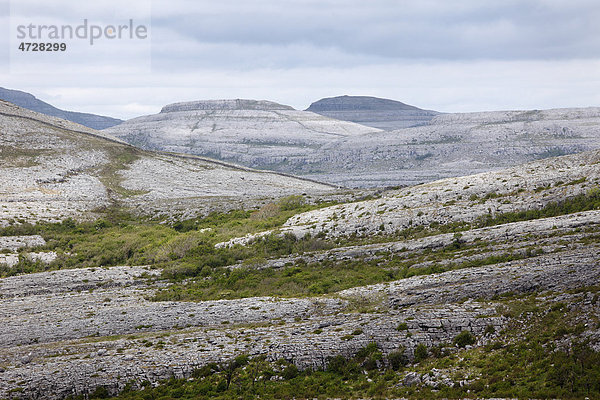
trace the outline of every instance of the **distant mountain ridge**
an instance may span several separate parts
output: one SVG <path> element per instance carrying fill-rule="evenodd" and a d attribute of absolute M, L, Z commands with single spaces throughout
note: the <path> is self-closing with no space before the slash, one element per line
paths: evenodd
<path fill-rule="evenodd" d="M 389 131 L 328 117 L 309 111 L 301 111 L 267 100 L 210 100 L 171 104 L 164 107 L 161 113 L 132 119 L 103 132 L 142 148 L 199 155 L 256 168 L 280 172 L 347 187 L 373 187 L 407 185 L 501 169 L 548 157 L 577 153 L 600 148 L 600 107 L 544 110 L 502 111 L 454 114 L 447 113 L 429 116 L 425 125 Z M 313 108 L 356 107 L 363 113 L 368 108 L 403 108 L 413 113 L 429 112 L 399 102 L 370 98 L 366 101 L 347 98 L 341 102 L 337 100 L 316 102 Z"/>
<path fill-rule="evenodd" d="M 250 167 L 288 173 L 294 171 L 295 176 L 314 172 L 311 165 L 306 161 L 313 157 L 314 152 L 329 145 L 340 139 L 364 134 L 382 132 L 377 129 L 349 122 L 329 118 L 315 113 L 296 110 L 289 106 L 263 100 L 232 99 L 228 100 L 204 100 L 165 105 L 160 113 L 135 118 L 103 131 L 134 145 L 147 149 L 185 153 L 209 157 Z"/>
<path fill-rule="evenodd" d="M 313 103 L 305 110 L 320 114 L 331 118 L 358 123 L 364 125 L 373 127 L 384 130 L 392 130 L 417 126 L 426 125 L 431 119 L 440 114 L 438 111 L 426 110 L 394 100 L 367 96 L 351 96 L 345 95 L 341 96 L 321 99 Z"/>
<path fill-rule="evenodd" d="M 49 104 L 38 99 L 30 93 L 21 91 L 8 89 L 0 87 L 0 99 L 7 101 L 21 107 L 43 114 L 71 121 L 90 128 L 99 130 L 108 128 L 120 124 L 123 120 L 110 117 L 92 114 L 61 110 Z"/>
<path fill-rule="evenodd" d="M 270 101 L 262 100 L 232 99 L 227 99 L 225 100 L 207 100 L 184 102 L 179 102 L 165 106 L 161 109 L 161 113 L 188 111 L 207 110 L 260 110 L 264 111 L 275 110 L 294 110 L 293 107 Z"/>

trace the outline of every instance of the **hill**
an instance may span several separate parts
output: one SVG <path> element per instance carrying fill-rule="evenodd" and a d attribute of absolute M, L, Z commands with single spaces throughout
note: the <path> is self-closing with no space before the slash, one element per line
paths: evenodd
<path fill-rule="evenodd" d="M 295 110 L 290 107 L 267 101 L 245 100 L 212 100 L 181 103 L 165 106 L 159 114 L 135 118 L 105 131 L 130 143 L 146 149 L 171 151 L 206 156 L 255 168 L 275 170 L 280 172 L 302 174 L 313 171 L 309 161 L 315 151 L 339 139 L 379 130 L 347 122 L 334 120 L 313 113 Z"/>
<path fill-rule="evenodd" d="M 595 151 L 538 161 L 501 171 L 450 179 L 383 193 L 381 197 L 309 210 L 298 198 L 267 204 L 257 211 L 226 213 L 168 223 L 117 217 L 66 225 L 11 226 L 0 231 L 0 248 L 21 250 L 19 263 L 0 269 L 0 396 L 28 398 L 106 397 L 120 393 L 119 399 L 215 397 L 236 398 L 245 393 L 271 399 L 294 396 L 413 398 L 564 398 L 597 397 L 600 350 L 600 316 L 598 308 L 600 269 L 600 151 Z M 57 257 L 47 265 L 27 259 L 38 250 L 53 251 Z M 273 228 L 260 234 L 265 225 Z"/>
<path fill-rule="evenodd" d="M 304 175 L 312 178 L 349 187 L 361 186 L 366 187 L 409 185 L 434 181 L 443 178 L 475 174 L 502 169 L 549 157 L 571 154 L 600 148 L 600 107 L 581 108 L 520 111 L 505 111 L 447 114 L 434 117 L 428 125 L 386 132 L 370 133 L 350 138 L 342 138 L 316 155 L 312 161 L 315 169 L 322 172 Z"/>
<path fill-rule="evenodd" d="M 20 107 L 25 108 L 43 114 L 71 121 L 88 127 L 94 129 L 105 129 L 120 124 L 122 120 L 109 117 L 92 114 L 61 110 L 47 103 L 40 100 L 28 93 L 20 91 L 0 88 L 0 99 L 14 104 Z"/>
<path fill-rule="evenodd" d="M 15 220 L 31 221 L 50 220 L 61 220 L 67 217 L 84 218 L 97 209 L 117 205 L 136 209 L 144 213 L 205 213 L 213 209 L 238 207 L 240 203 L 249 204 L 271 198 L 304 193 L 311 194 L 331 192 L 333 187 L 306 180 L 254 170 L 198 157 L 149 152 L 140 150 L 106 134 L 67 121 L 26 110 L 6 102 L 0 102 L 0 157 L 3 161 L 0 165 L 0 226 Z"/>
<path fill-rule="evenodd" d="M 468 175 L 511 167 L 535 160 L 597 149 L 600 145 L 600 108 L 584 108 L 520 111 L 503 111 L 436 115 L 426 125 L 390 131 L 385 131 L 349 122 L 331 119 L 311 112 L 299 111 L 275 103 L 262 101 L 223 100 L 192 102 L 167 106 L 157 115 L 136 118 L 105 131 L 137 146 L 148 149 L 172 151 L 206 156 L 255 168 L 277 171 L 346 187 L 370 188 L 425 183 L 448 177 Z"/>
<path fill-rule="evenodd" d="M 354 398 L 600 398 L 600 179 L 600 150 L 543 159 L 496 171 L 445 179 L 395 190 L 373 191 L 362 200 L 323 184 L 197 157 L 140 150 L 106 134 L 0 102 L 0 394 L 0 398 L 51 399 L 117 398 L 124 400 L 155 398 Z M 594 131 L 596 108 L 525 113 L 454 115 L 452 124 L 492 126 L 465 131 L 499 136 L 506 124 L 526 124 L 526 135 L 549 126 L 547 121 L 568 120 L 583 133 Z M 195 112 L 201 107 L 224 113 L 285 107 L 262 103 L 207 103 L 171 106 L 164 114 Z"/>
<path fill-rule="evenodd" d="M 306 110 L 335 119 L 353 122 L 364 125 L 384 130 L 394 130 L 416 126 L 425 125 L 434 117 L 440 113 L 435 111 L 425 110 L 393 100 L 381 98 L 365 96 L 351 96 L 345 95 L 341 96 L 321 99 L 311 104 Z"/>

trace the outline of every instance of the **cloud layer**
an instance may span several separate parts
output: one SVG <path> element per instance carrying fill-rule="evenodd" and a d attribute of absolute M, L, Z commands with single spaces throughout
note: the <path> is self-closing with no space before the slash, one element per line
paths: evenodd
<path fill-rule="evenodd" d="M 42 98 L 66 108 L 103 113 L 126 118 L 157 110 L 166 103 L 183 100 L 238 97 L 265 98 L 303 108 L 321 97 L 345 94 L 377 95 L 443 111 L 474 111 L 487 109 L 530 108 L 600 105 L 600 4 L 595 0 L 507 0 L 499 2 L 475 0 L 368 0 L 296 0 L 292 2 L 272 0 L 237 1 L 154 0 L 152 4 L 152 69 L 148 74 L 117 67 L 117 53 L 107 48 L 82 57 L 49 61 L 44 71 L 2 73 L 0 63 L 0 85 L 30 91 Z M 126 13 L 117 13 L 104 2 L 19 0 L 18 17 L 43 20 L 74 20 L 87 18 L 101 22 L 128 15 L 134 18 L 148 9 L 150 0 L 129 1 Z M 139 49 L 131 47 L 120 54 L 135 54 Z"/>

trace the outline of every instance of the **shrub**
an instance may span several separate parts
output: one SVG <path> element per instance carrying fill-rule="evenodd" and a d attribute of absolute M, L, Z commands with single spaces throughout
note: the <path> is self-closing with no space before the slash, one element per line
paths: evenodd
<path fill-rule="evenodd" d="M 279 200 L 278 204 L 281 210 L 284 211 L 296 210 L 302 208 L 306 204 L 303 197 L 299 195 L 292 195 Z"/>
<path fill-rule="evenodd" d="M 406 322 L 403 322 L 399 324 L 396 329 L 398 331 L 406 331 L 408 330 L 408 326 Z"/>
<path fill-rule="evenodd" d="M 343 372 L 346 365 L 347 361 L 343 356 L 340 355 L 329 358 L 329 362 L 327 368 L 328 371 L 340 374 Z"/>
<path fill-rule="evenodd" d="M 458 334 L 454 339 L 453 343 L 457 346 L 463 348 L 468 345 L 472 345 L 472 344 L 476 343 L 476 339 L 474 335 L 470 332 L 465 330 Z"/>
<path fill-rule="evenodd" d="M 403 349 L 402 351 L 392 352 L 388 355 L 388 361 L 390 366 L 392 370 L 396 371 L 407 365 L 409 362 L 408 357 L 405 355 Z"/>
<path fill-rule="evenodd" d="M 284 369 L 282 373 L 282 377 L 287 380 L 292 379 L 298 376 L 299 375 L 299 371 L 297 367 L 293 364 L 291 364 Z"/>
<path fill-rule="evenodd" d="M 492 325 L 487 325 L 484 332 L 486 335 L 490 334 L 494 334 L 495 332 L 496 331 L 494 326 Z"/>
<path fill-rule="evenodd" d="M 419 363 L 420 362 L 428 357 L 428 350 L 426 345 L 424 344 L 418 344 L 415 349 L 414 354 L 414 359 L 415 363 Z"/>

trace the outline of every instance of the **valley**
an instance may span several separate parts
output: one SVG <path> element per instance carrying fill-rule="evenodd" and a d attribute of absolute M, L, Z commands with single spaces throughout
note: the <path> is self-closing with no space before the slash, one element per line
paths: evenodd
<path fill-rule="evenodd" d="M 196 156 L 138 149 L 104 131 L 98 131 L 22 109 L 5 102 L 0 103 L 0 350 L 0 399 L 161 398 L 376 398 L 592 398 L 600 396 L 598 360 L 600 349 L 600 262 L 600 151 L 584 147 L 594 139 L 596 109 L 543 111 L 533 119 L 517 113 L 435 116 L 429 126 L 405 129 L 423 142 L 436 137 L 421 130 L 438 126 L 440 139 L 448 126 L 464 125 L 470 141 L 503 131 L 507 140 L 518 136 L 548 144 L 554 140 L 582 152 L 520 163 L 529 154 L 486 172 L 428 181 L 424 184 L 392 189 L 354 190 Z M 254 120 L 260 114 L 270 120 L 276 110 L 283 124 L 302 113 L 265 102 L 180 103 L 167 109 L 149 127 L 173 116 L 204 114 L 212 121 L 221 114 Z M 376 143 L 370 135 L 393 135 L 395 131 L 349 132 L 345 123 L 334 122 L 330 130 L 307 137 L 315 142 L 331 136 Z M 579 126 L 577 135 L 556 127 L 561 134 L 540 134 L 557 121 Z M 300 148 L 297 131 L 290 131 L 288 146 Z M 329 120 L 316 117 L 305 124 L 322 124 Z M 238 132 L 233 125 L 222 137 Z"/>

